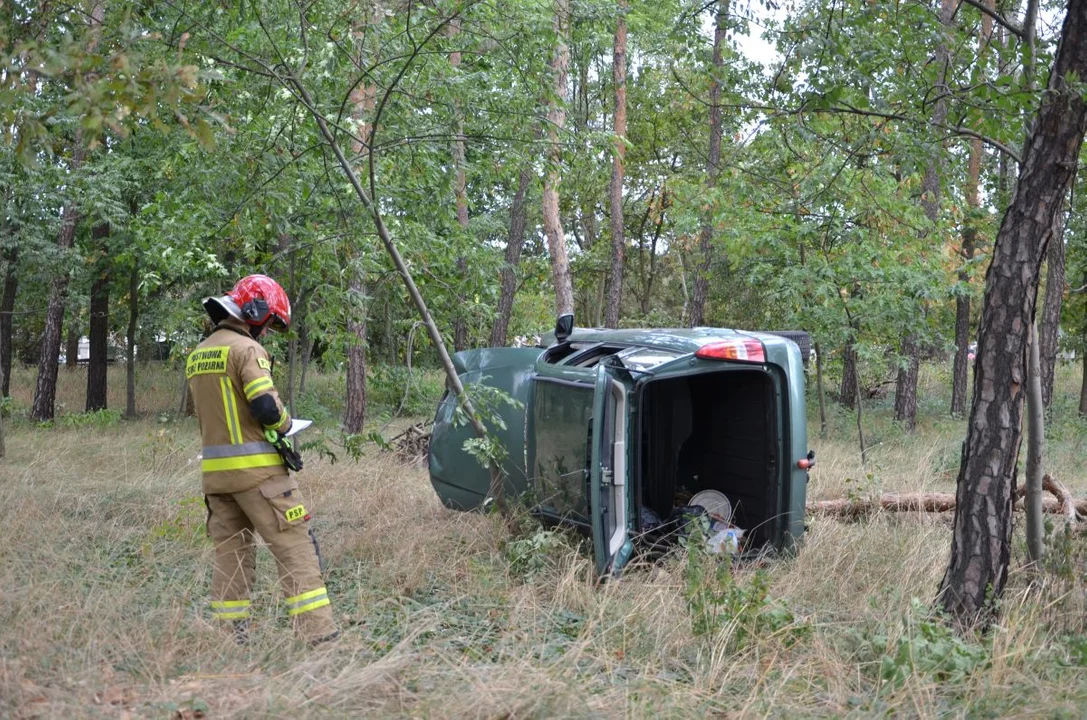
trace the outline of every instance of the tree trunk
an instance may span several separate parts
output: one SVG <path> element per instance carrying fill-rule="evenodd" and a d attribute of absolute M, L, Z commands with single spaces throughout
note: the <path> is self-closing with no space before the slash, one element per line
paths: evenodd
<path fill-rule="evenodd" d="M 959 417 L 965 413 L 969 366 L 969 345 L 971 341 L 970 322 L 971 302 L 968 283 L 972 274 L 966 268 L 957 273 L 959 281 L 962 286 L 962 292 L 956 296 L 956 349 L 953 366 L 952 398 L 950 412 Z M 983 148 L 981 138 L 970 138 L 969 147 L 965 198 L 968 208 L 968 217 L 962 233 L 962 259 L 965 265 L 973 259 L 977 246 L 977 218 L 980 205 L 979 194 L 980 177 Z M 978 45 L 978 62 L 984 57 L 992 35 L 994 24 L 992 17 L 982 13 Z M 985 0 L 985 6 L 995 11 L 995 0 Z"/>
<path fill-rule="evenodd" d="M 66 336 L 66 346 L 65 350 L 66 360 L 66 369 L 73 370 L 77 368 L 79 357 L 79 350 L 81 335 L 81 328 L 78 322 L 78 312 L 76 307 L 73 306 L 68 309 L 68 320 Z"/>
<path fill-rule="evenodd" d="M 951 413 L 960 417 L 965 411 L 969 365 L 970 323 L 970 314 L 971 304 L 968 292 L 969 273 L 963 270 L 958 273 L 958 278 L 963 287 L 962 294 L 956 296 L 956 320 L 955 327 L 956 349 L 953 364 L 953 375 Z M 975 247 L 976 228 L 968 225 L 963 231 L 963 258 L 966 262 L 973 258 Z M 974 194 L 976 199 L 976 184 Z"/>
<path fill-rule="evenodd" d="M 847 498 L 813 501 L 807 504 L 807 513 L 851 518 L 856 518 L 880 510 L 890 512 L 923 512 L 940 513 L 956 510 L 956 495 L 952 493 L 934 492 L 918 493 L 889 493 L 877 497 Z M 1062 515 L 1067 522 L 1076 522 L 1076 513 L 1087 513 L 1087 499 L 1075 499 L 1061 483 L 1047 475 L 1042 478 L 1042 488 L 1052 493 L 1054 498 L 1042 498 L 1041 507 L 1045 513 Z"/>
<path fill-rule="evenodd" d="M 51 283 L 34 397 L 30 419 L 40 422 L 51 420 L 55 414 L 55 401 L 61 333 L 69 279 L 68 270 L 57 274 Z M 64 205 L 57 245 L 62 254 L 72 246 L 80 211 L 74 202 L 74 198 L 68 197 Z M 92 53 L 98 44 L 99 31 L 104 19 L 104 3 L 99 0 L 94 3 L 88 16 L 90 30 L 85 52 Z M 85 149 L 81 131 L 77 128 L 72 146 L 72 156 L 68 164 L 69 173 L 76 174 L 83 164 Z"/>
<path fill-rule="evenodd" d="M 814 348 L 816 355 L 817 389 L 819 405 L 820 425 L 820 431 L 819 435 L 821 439 L 826 439 L 827 435 L 827 422 L 825 404 L 825 387 L 823 377 L 823 358 L 822 349 L 819 343 L 815 343 Z"/>
<path fill-rule="evenodd" d="M 1065 83 L 1070 73 L 1079 78 L 1087 76 L 1087 0 L 1070 0 L 1048 87 L 1023 152 L 1016 191 L 1001 224 L 986 281 L 979 336 L 971 410 L 957 485 L 957 502 L 950 561 L 940 587 L 940 601 L 945 610 L 963 626 L 988 623 L 1005 586 L 1011 550 L 1011 505 L 1021 436 L 1027 336 L 1034 317 L 1040 269 L 1054 229 L 1054 215 L 1061 211 L 1074 174 L 1087 118 L 1083 96 Z"/>
<path fill-rule="evenodd" d="M 0 410 L 0 459 L 3 459 L 6 453 L 4 421 L 3 412 Z M 6 376 L 1 368 L 0 371 L 0 383 L 6 381 Z"/>
<path fill-rule="evenodd" d="M 906 366 L 900 369 L 897 376 L 895 402 L 895 418 L 908 432 L 912 432 L 916 426 L 918 372 L 920 360 L 920 346 L 918 336 L 911 332 L 903 339 L 902 352 Z M 930 125 L 940 133 L 948 112 L 945 97 L 949 94 L 946 79 L 950 60 L 949 39 L 947 35 L 952 24 L 954 13 L 958 5 L 957 0 L 941 0 L 940 21 L 946 31 L 934 55 L 941 74 L 934 89 L 937 99 L 933 107 Z M 943 159 L 944 147 L 939 143 L 934 149 L 923 179 L 921 204 L 928 219 L 935 225 L 939 218 Z"/>
<path fill-rule="evenodd" d="M 9 396 L 9 391 L 12 363 L 12 342 L 13 314 L 18 284 L 17 266 L 18 256 L 18 248 L 13 247 L 5 252 L 5 258 L 7 262 L 3 294 L 0 298 L 0 398 Z"/>
<path fill-rule="evenodd" d="M 569 47 L 566 40 L 569 24 L 569 0 L 555 0 L 554 19 L 555 49 L 551 67 L 553 78 L 553 97 L 550 102 L 548 112 L 548 133 L 549 139 L 548 166 L 545 176 L 542 197 L 542 210 L 544 230 L 547 238 L 556 297 L 556 315 L 572 313 L 574 309 L 573 288 L 566 247 L 566 242 L 559 210 L 558 186 L 560 181 L 561 150 L 559 144 L 559 133 L 565 125 L 565 106 L 567 91 L 567 78 L 569 63 Z"/>
<path fill-rule="evenodd" d="M 1028 425 L 1028 449 L 1026 475 L 1026 533 L 1029 562 L 1037 567 L 1041 561 L 1043 552 L 1042 479 L 1044 471 L 1044 406 L 1042 402 L 1042 384 L 1040 360 L 1039 334 L 1036 323 L 1031 326 L 1027 393 Z"/>
<path fill-rule="evenodd" d="M 1078 410 L 1081 416 L 1087 416 L 1087 350 L 1082 355 L 1081 388 Z M 1085 314 L 1081 331 L 1081 337 L 1083 341 L 1083 346 L 1087 348 L 1087 314 Z M 1087 285 L 1087 272 L 1084 273 L 1084 285 Z"/>
<path fill-rule="evenodd" d="M 712 76 L 710 90 L 710 106 L 709 151 L 706 170 L 707 184 L 711 190 L 715 188 L 719 170 L 723 125 L 722 112 L 720 101 L 724 63 L 723 58 L 723 48 L 726 37 L 729 0 L 718 0 L 714 35 Z M 699 239 L 699 259 L 696 266 L 689 321 L 691 328 L 705 324 L 705 305 L 708 294 L 709 273 L 712 260 L 713 217 L 711 209 L 704 217 Z M 716 204 L 710 202 L 711 208 Z"/>
<path fill-rule="evenodd" d="M 459 103 L 455 107 L 455 119 L 453 151 L 455 205 L 457 223 L 465 237 L 460 240 L 464 242 L 468 233 L 469 218 L 466 179 L 466 142 L 463 119 Z M 467 301 L 463 294 L 468 272 L 468 261 L 463 253 L 457 257 L 456 264 L 459 280 L 459 289 L 460 295 L 455 312 L 454 331 L 454 349 L 459 352 L 468 348 L 468 333 L 465 312 Z M 461 52 L 455 51 L 450 53 L 449 61 L 456 75 L 461 63 Z M 448 26 L 449 37 L 455 38 L 460 32 L 459 19 L 454 19 Z"/>
<path fill-rule="evenodd" d="M 917 390 L 919 371 L 920 350 L 915 336 L 911 334 L 904 338 L 902 346 L 902 354 L 906 360 L 906 366 L 898 369 L 895 397 L 895 420 L 902 424 L 903 428 L 911 433 L 916 428 Z"/>
<path fill-rule="evenodd" d="M 47 309 L 35 391 L 31 413 L 31 419 L 37 422 L 44 422 L 53 419 L 55 412 L 55 400 L 62 327 L 69 277 L 67 269 L 59 271 L 52 281 Z M 63 211 L 57 246 L 62 252 L 72 247 L 79 211 L 70 201 Z M 77 137 L 72 163 L 76 168 L 82 163 L 82 139 Z"/>
<path fill-rule="evenodd" d="M 345 402 L 343 428 L 348 435 L 361 433 L 365 423 L 367 404 L 366 383 L 367 317 L 366 285 L 361 251 L 356 247 L 349 247 L 347 251 L 349 280 L 346 324 L 347 329 Z M 376 108 L 377 86 L 370 82 L 362 82 L 351 95 L 351 115 L 359 129 L 358 136 L 361 140 L 354 141 L 352 148 L 359 164 L 373 159 L 371 153 L 374 128 L 372 120 Z M 365 60 L 374 62 L 380 57 L 376 47 L 368 49 L 363 46 L 367 32 L 356 28 L 356 35 L 360 42 L 356 64 L 362 68 Z M 384 21 L 384 11 L 380 2 L 374 2 L 371 6 L 367 25 L 377 25 Z"/>
<path fill-rule="evenodd" d="M 348 315 L 347 322 L 348 340 L 346 370 L 346 393 L 344 417 L 344 431 L 349 434 L 357 434 L 362 432 L 365 422 L 367 398 L 366 393 L 366 340 L 367 328 L 363 297 L 365 293 L 365 284 L 360 270 L 354 270 L 350 286 L 350 292 L 354 300 L 348 304 Z"/>
<path fill-rule="evenodd" d="M 839 396 L 839 404 L 852 410 L 855 406 L 857 399 L 857 388 L 858 384 L 856 354 L 851 340 L 843 349 L 843 368 Z"/>
<path fill-rule="evenodd" d="M 133 257 L 133 263 L 129 279 L 129 317 L 126 335 L 126 417 L 135 418 L 137 413 L 136 404 L 136 348 L 135 348 L 139 314 L 139 262 L 137 257 Z"/>
<path fill-rule="evenodd" d="M 1047 268 L 1045 297 L 1039 336 L 1040 376 L 1043 407 L 1048 410 L 1052 403 L 1059 343 L 1059 328 L 1065 285 L 1065 246 L 1063 238 L 1064 224 L 1064 214 L 1063 209 L 1055 217 L 1053 234 L 1047 252 L 1046 262 Z"/>
<path fill-rule="evenodd" d="M 854 371 L 853 375 L 854 383 L 854 391 L 856 399 L 856 425 L 857 429 L 861 463 L 862 469 L 865 468 L 867 461 L 867 448 L 864 434 L 863 413 L 863 399 L 859 385 L 859 372 Z M 853 365 L 856 366 L 856 360 Z"/>
<path fill-rule="evenodd" d="M 309 334 L 308 323 L 304 323 L 300 331 L 299 338 L 301 349 L 301 367 L 299 375 L 298 388 L 298 392 L 300 396 L 304 394 L 307 376 L 313 348 L 313 341 Z"/>
<path fill-rule="evenodd" d="M 626 82 L 627 34 L 626 14 L 628 7 L 627 0 L 618 0 L 613 55 L 614 113 L 613 131 L 615 136 L 615 143 L 610 191 L 611 260 L 607 291 L 605 326 L 617 329 L 620 317 L 623 283 L 625 245 L 623 203 L 624 162 L 626 149 L 625 140 L 627 132 Z"/>
<path fill-rule="evenodd" d="M 1081 416 L 1087 416 L 1087 352 L 1083 352 L 1082 369 L 1081 390 L 1078 410 Z"/>
<path fill-rule="evenodd" d="M 516 272 L 519 264 L 523 246 L 527 221 L 527 209 L 526 196 L 532 177 L 532 166 L 526 163 L 519 173 L 518 186 L 511 208 L 511 218 L 504 263 L 501 270 L 501 288 L 498 308 L 490 339 L 490 347 L 505 347 L 508 342 L 508 329 L 515 297 L 517 281 Z"/>
<path fill-rule="evenodd" d="M 110 279 L 108 251 L 104 248 L 95 247 L 101 253 L 95 265 L 90 299 L 89 316 L 89 357 L 87 378 L 85 410 L 89 412 L 106 408 L 108 403 L 107 392 L 108 377 L 107 372 L 108 337 L 109 331 L 109 293 Z M 101 245 L 111 232 L 108 223 L 101 223 L 92 228 L 92 237 L 96 245 Z"/>

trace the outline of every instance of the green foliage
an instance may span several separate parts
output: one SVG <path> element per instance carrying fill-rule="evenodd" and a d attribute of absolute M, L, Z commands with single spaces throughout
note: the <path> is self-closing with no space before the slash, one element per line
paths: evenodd
<path fill-rule="evenodd" d="M 432 415 L 444 389 L 441 375 L 425 369 L 415 369 L 410 371 L 405 367 L 395 365 L 382 364 L 371 366 L 367 384 L 368 402 L 376 411 L 395 416 L 415 417 Z"/>
<path fill-rule="evenodd" d="M 987 666 L 990 661 L 990 649 L 956 633 L 945 619 L 935 614 L 920 599 L 912 598 L 909 610 L 895 635 L 884 628 L 860 633 L 861 652 L 875 658 L 873 665 L 887 692 L 901 687 L 911 676 L 919 676 L 928 680 L 944 683 L 959 683 L 977 670 Z"/>
<path fill-rule="evenodd" d="M 58 425 L 67 428 L 104 428 L 113 426 L 121 422 L 122 416 L 120 411 L 113 409 L 102 409 L 94 411 L 79 413 L 66 413 L 59 416 Z"/>
<path fill-rule="evenodd" d="M 728 633 L 728 647 L 734 651 L 739 651 L 760 638 L 780 633 L 787 645 L 809 635 L 811 630 L 807 624 L 798 620 L 787 604 L 770 596 L 770 577 L 763 569 L 758 569 L 745 578 L 738 577 L 733 569 L 731 556 L 712 555 L 705 547 L 705 535 L 700 527 L 695 526 L 688 539 L 683 573 L 685 586 L 684 596 L 691 621 L 691 631 L 694 636 L 716 636 L 724 632 Z"/>
<path fill-rule="evenodd" d="M 505 430 L 507 426 L 502 416 L 502 405 L 521 410 L 525 405 L 501 389 L 485 384 L 486 376 L 476 382 L 465 385 L 465 390 L 476 412 L 476 416 L 489 431 L 494 428 Z M 507 457 L 508 450 L 501 440 L 488 431 L 486 437 L 474 437 L 466 439 L 463 446 L 466 452 L 477 460 L 483 467 L 488 468 L 493 464 L 500 467 Z M 453 417 L 454 425 L 461 426 L 468 424 L 470 420 L 462 403 L 458 405 Z"/>
<path fill-rule="evenodd" d="M 509 565 L 511 574 L 524 580 L 529 580 L 539 575 L 556 568 L 561 559 L 569 554 L 571 550 L 564 533 L 558 530 L 547 530 L 537 526 L 532 532 L 508 541 L 504 547 L 504 553 Z"/>

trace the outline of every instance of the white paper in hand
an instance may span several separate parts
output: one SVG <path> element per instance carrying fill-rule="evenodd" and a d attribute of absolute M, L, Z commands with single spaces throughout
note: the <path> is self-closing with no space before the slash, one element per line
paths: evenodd
<path fill-rule="evenodd" d="M 308 428 L 313 424 L 313 420 L 298 419 L 292 419 L 292 424 L 289 430 L 286 434 L 288 438 Z"/>

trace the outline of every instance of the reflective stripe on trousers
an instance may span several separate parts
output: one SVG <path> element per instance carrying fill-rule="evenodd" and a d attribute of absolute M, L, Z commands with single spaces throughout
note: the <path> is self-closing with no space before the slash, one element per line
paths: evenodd
<path fill-rule="evenodd" d="M 232 620 L 248 618 L 251 604 L 249 600 L 233 600 L 229 601 L 211 601 L 212 617 L 217 620 Z"/>
<path fill-rule="evenodd" d="M 286 599 L 289 615 L 293 616 L 323 607 L 330 604 L 325 586 L 315 590 L 300 594 Z"/>

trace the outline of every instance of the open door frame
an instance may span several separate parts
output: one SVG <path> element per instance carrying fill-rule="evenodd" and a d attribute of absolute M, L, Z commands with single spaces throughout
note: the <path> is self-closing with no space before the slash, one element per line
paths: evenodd
<path fill-rule="evenodd" d="M 629 384 L 618 376 L 621 371 L 602 364 L 596 368 L 596 375 L 589 475 L 590 493 L 590 511 L 595 562 L 598 574 L 602 577 L 618 573 L 629 559 L 633 549 L 629 536 L 630 512 L 628 457 L 629 437 Z"/>

